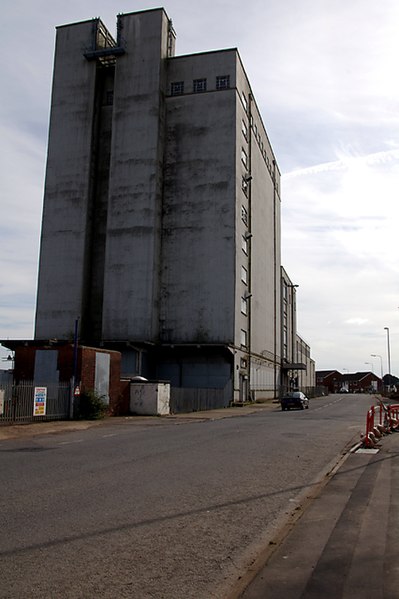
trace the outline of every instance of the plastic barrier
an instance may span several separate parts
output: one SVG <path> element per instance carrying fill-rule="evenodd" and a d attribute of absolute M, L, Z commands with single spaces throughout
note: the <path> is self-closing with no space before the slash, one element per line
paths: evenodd
<path fill-rule="evenodd" d="M 389 425 L 391 430 L 397 430 L 399 427 L 399 404 L 394 404 L 390 406 L 389 406 L 388 410 L 389 416 Z"/>
<path fill-rule="evenodd" d="M 388 434 L 396 430 L 399 430 L 399 404 L 395 404 L 388 406 L 384 404 L 380 399 L 379 404 L 371 407 L 367 412 L 366 421 L 366 432 L 362 439 L 363 444 L 367 448 L 372 448 L 376 446 L 379 440 L 384 434 Z"/>

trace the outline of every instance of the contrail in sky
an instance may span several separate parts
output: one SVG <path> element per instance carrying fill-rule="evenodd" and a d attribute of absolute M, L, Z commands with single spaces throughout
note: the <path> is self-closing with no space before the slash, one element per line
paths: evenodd
<path fill-rule="evenodd" d="M 370 166 L 378 164 L 383 164 L 399 158 L 399 149 L 392 150 L 374 153 L 362 156 L 346 156 L 336 161 L 323 163 L 302 169 L 296 169 L 281 176 L 285 179 L 300 176 L 316 174 L 323 172 L 332 171 L 343 170 L 351 164 L 359 163 L 363 163 Z"/>

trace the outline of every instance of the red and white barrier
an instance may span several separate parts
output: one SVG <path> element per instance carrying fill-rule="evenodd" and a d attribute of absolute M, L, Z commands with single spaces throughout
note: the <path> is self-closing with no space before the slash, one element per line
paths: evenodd
<path fill-rule="evenodd" d="M 364 436 L 362 436 L 362 442 L 366 448 L 372 448 L 376 446 L 379 440 L 384 434 L 388 434 L 399 429 L 399 404 L 395 404 L 388 406 L 379 400 L 379 404 L 370 408 L 367 413 L 366 420 L 366 432 Z"/>

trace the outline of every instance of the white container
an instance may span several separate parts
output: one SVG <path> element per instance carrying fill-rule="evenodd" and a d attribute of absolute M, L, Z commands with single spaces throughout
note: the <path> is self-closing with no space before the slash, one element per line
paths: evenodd
<path fill-rule="evenodd" d="M 130 387 L 130 412 L 132 413 L 144 415 L 163 415 L 170 414 L 170 383 L 154 382 L 131 382 Z"/>

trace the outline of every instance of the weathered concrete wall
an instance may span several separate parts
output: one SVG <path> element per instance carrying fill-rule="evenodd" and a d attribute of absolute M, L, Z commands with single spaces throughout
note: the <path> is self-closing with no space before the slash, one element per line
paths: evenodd
<path fill-rule="evenodd" d="M 82 49 L 91 45 L 93 21 L 57 28 L 53 85 L 43 217 L 35 338 L 67 338 L 73 334 L 75 320 L 82 312 L 83 297 L 86 272 L 87 223 L 90 192 L 90 173 L 92 142 L 92 130 L 95 88 L 95 64 L 85 60 Z"/>
<path fill-rule="evenodd" d="M 251 172 L 252 176 L 251 187 L 251 230 L 252 234 L 251 243 L 251 293 L 252 329 L 251 338 L 252 352 L 265 355 L 265 353 L 270 357 L 274 355 L 274 338 L 276 333 L 279 347 L 280 342 L 280 199 L 274 188 L 273 179 L 266 166 L 259 141 L 266 137 L 255 107 L 253 107 L 253 122 L 261 132 L 257 138 L 252 127 L 251 144 Z"/>
<path fill-rule="evenodd" d="M 118 58 L 116 65 L 114 95 L 112 144 L 111 153 L 103 313 L 103 338 L 108 339 L 124 339 L 154 341 L 158 335 L 159 280 L 163 173 L 162 167 L 164 142 L 164 107 L 163 96 L 166 80 L 166 60 L 168 49 L 168 19 L 163 9 L 152 11 L 121 15 L 122 36 L 126 43 L 126 54 Z"/>
<path fill-rule="evenodd" d="M 241 349 L 236 352 L 235 375 L 235 390 L 242 395 L 247 376 L 250 388 L 256 392 L 260 390 L 273 393 L 278 375 L 275 365 L 274 356 L 280 354 L 280 273 L 281 251 L 279 180 L 279 170 L 274 164 L 274 156 L 247 77 L 238 55 L 237 57 L 236 168 L 237 172 L 236 185 L 237 208 L 236 221 L 236 312 L 235 333 L 236 343 Z M 246 284 L 242 278 L 242 266 L 246 271 Z M 243 346 L 243 330 L 246 334 L 247 346 Z M 249 181 L 244 191 L 243 180 L 246 176 Z M 247 241 L 243 252 L 243 239 L 247 235 Z M 248 360 L 248 349 L 253 357 Z M 243 304 L 245 297 L 249 298 Z"/>
<path fill-rule="evenodd" d="M 167 150 L 165 158 L 165 188 L 164 192 L 161 336 L 163 341 L 202 343 L 234 343 L 235 209 L 235 89 L 216 91 L 216 76 L 229 74 L 233 85 L 235 78 L 235 51 L 229 51 L 173 59 L 169 65 L 169 82 L 185 81 L 185 95 L 167 98 Z M 192 94 L 192 81 L 197 78 L 207 78 L 207 92 Z"/>

